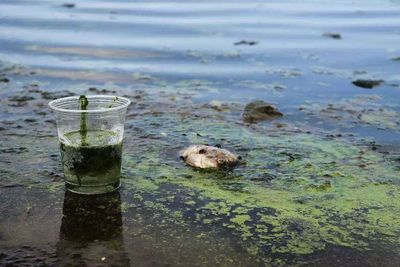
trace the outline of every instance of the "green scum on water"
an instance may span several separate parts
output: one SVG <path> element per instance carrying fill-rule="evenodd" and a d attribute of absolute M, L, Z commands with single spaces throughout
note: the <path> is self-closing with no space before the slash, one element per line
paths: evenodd
<path fill-rule="evenodd" d="M 176 133 L 168 136 L 169 141 L 159 140 L 148 143 L 145 150 L 139 150 L 125 158 L 126 172 L 125 185 L 136 192 L 136 196 L 146 195 L 152 199 L 152 207 L 163 216 L 168 216 L 175 212 L 184 213 L 189 206 L 195 216 L 188 220 L 193 224 L 211 225 L 225 230 L 237 238 L 241 239 L 249 253 L 261 258 L 271 253 L 275 255 L 303 255 L 315 253 L 333 245 L 364 250 L 368 250 L 377 242 L 384 242 L 394 247 L 399 247 L 400 220 L 397 214 L 400 212 L 399 184 L 400 170 L 374 151 L 340 140 L 334 140 L 313 134 L 292 134 L 280 136 L 268 136 L 263 133 L 222 121 L 197 119 L 180 121 L 180 123 L 163 123 L 172 127 L 169 132 Z M 221 140 L 229 140 L 228 145 L 240 152 L 247 162 L 231 172 L 210 172 L 186 168 L 174 160 L 168 159 L 164 153 L 167 143 L 179 143 L 180 133 L 203 128 L 209 133 L 205 138 L 195 134 L 186 136 L 186 143 L 206 143 Z M 184 201 L 178 205 L 172 200 L 177 193 L 185 195 Z M 175 120 L 169 116 L 156 119 L 165 122 Z"/>

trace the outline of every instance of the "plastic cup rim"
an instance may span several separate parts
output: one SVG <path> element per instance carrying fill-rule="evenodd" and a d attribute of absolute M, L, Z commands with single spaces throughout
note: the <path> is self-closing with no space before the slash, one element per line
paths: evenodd
<path fill-rule="evenodd" d="M 60 98 L 50 101 L 48 104 L 51 109 L 58 112 L 73 113 L 102 113 L 116 111 L 126 108 L 131 104 L 131 100 L 125 97 L 120 96 L 106 95 L 85 95 L 88 99 L 95 98 L 100 98 L 109 99 L 116 98 L 124 100 L 126 103 L 116 107 L 89 110 L 71 109 L 66 109 L 57 107 L 54 105 L 60 102 L 71 100 L 79 100 L 79 96 L 73 96 Z"/>

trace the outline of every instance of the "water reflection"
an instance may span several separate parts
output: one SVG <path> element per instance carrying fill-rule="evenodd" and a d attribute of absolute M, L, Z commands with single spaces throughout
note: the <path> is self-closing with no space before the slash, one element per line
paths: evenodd
<path fill-rule="evenodd" d="M 67 191 L 64 196 L 63 213 L 59 239 L 57 246 L 57 257 L 61 266 L 129 266 L 129 259 L 124 247 L 122 232 L 122 221 L 120 192 L 115 192 L 110 194 L 95 196 L 86 196 L 74 194 Z"/>

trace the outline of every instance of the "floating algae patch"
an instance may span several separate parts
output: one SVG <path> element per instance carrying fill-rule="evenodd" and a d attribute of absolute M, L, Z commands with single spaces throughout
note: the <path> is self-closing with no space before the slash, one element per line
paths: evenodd
<path fill-rule="evenodd" d="M 156 252 L 154 258 L 159 259 L 158 255 L 168 255 L 170 264 L 186 266 L 191 265 L 195 262 L 197 266 L 251 266 L 256 260 L 250 255 L 244 255 L 238 252 L 236 248 L 230 245 L 228 238 L 216 235 L 200 224 L 194 226 L 188 218 L 193 218 L 193 213 L 189 206 L 185 208 L 181 205 L 179 210 L 172 207 L 176 204 L 183 203 L 187 196 L 188 191 L 183 188 L 179 188 L 175 186 L 174 195 L 167 186 L 160 186 L 157 190 L 157 196 L 150 193 L 142 193 L 140 197 L 134 194 L 132 199 L 128 200 L 133 203 L 125 210 L 126 219 L 123 225 L 129 225 L 129 231 L 125 237 L 132 235 L 137 236 L 142 240 L 145 240 L 149 247 Z M 130 189 L 128 194 L 133 193 Z M 138 244 L 132 243 L 134 247 Z"/>
<path fill-rule="evenodd" d="M 340 122 L 341 126 L 346 128 L 354 126 L 354 124 L 373 127 L 380 129 L 400 131 L 400 113 L 391 107 L 390 107 L 379 104 L 380 97 L 375 95 L 360 95 L 353 98 L 343 100 L 336 103 L 314 103 L 301 106 L 299 109 L 307 114 L 331 121 L 336 122 Z"/>
<path fill-rule="evenodd" d="M 140 227 L 130 227 L 127 231 L 153 240 L 160 250 L 190 244 L 188 237 L 200 237 L 199 245 L 213 238 L 223 244 L 215 257 L 222 256 L 226 247 L 231 248 L 231 253 L 241 257 L 257 258 L 263 263 L 271 261 L 275 265 L 306 261 L 314 255 L 328 251 L 332 247 L 343 247 L 363 253 L 368 250 L 373 251 L 376 244 L 387 244 L 386 254 L 399 249 L 399 184 L 400 170 L 394 158 L 386 157 L 368 147 L 349 142 L 323 138 L 326 134 L 317 133 L 303 134 L 283 127 L 268 131 L 261 125 L 246 127 L 239 123 L 240 117 L 236 109 L 219 112 L 201 105 L 194 106 L 185 93 L 181 94 L 161 95 L 157 97 L 139 93 L 136 105 L 130 108 L 124 143 L 125 151 L 122 167 L 124 202 L 123 209 L 130 222 L 135 220 Z M 51 136 L 39 124 L 28 129 L 24 124 L 24 135 L 9 125 L 0 143 L 0 171 L 6 178 L 2 180 L 0 186 L 46 187 L 50 192 L 62 190 L 64 180 L 60 162 L 58 144 L 54 129 Z M 244 161 L 235 169 L 228 172 L 199 171 L 188 167 L 178 158 L 178 151 L 190 144 L 202 144 L 219 145 L 241 156 Z M 41 137 L 31 138 L 37 130 L 41 131 Z M 27 101 L 26 108 L 30 108 L 36 101 Z"/>
<path fill-rule="evenodd" d="M 367 250 L 372 248 L 373 244 L 382 242 L 399 248 L 400 221 L 397 215 L 400 211 L 399 182 L 400 173 L 391 162 L 385 161 L 381 155 L 367 148 L 342 141 L 327 139 L 315 134 L 283 134 L 277 137 L 269 136 L 262 132 L 257 132 L 233 123 L 208 119 L 179 120 L 179 123 L 171 123 L 173 117 L 160 117 L 155 120 L 170 133 L 166 138 L 154 139 L 147 143 L 145 149 L 140 149 L 126 158 L 127 187 L 134 190 L 137 196 L 150 195 L 155 202 L 163 200 L 163 208 L 153 205 L 155 210 L 168 217 L 176 211 L 184 212 L 178 220 L 187 222 L 184 227 L 204 226 L 212 228 L 220 234 L 238 242 L 244 251 L 257 257 L 262 261 L 269 261 L 271 257 L 275 259 L 286 259 L 314 253 L 331 246 L 341 246 L 359 250 Z M 215 143 L 219 142 L 234 150 L 247 161 L 232 172 L 214 172 L 200 171 L 185 167 L 178 159 L 170 159 L 163 151 L 188 143 Z M 207 135 L 191 134 L 198 129 L 207 129 Z"/>

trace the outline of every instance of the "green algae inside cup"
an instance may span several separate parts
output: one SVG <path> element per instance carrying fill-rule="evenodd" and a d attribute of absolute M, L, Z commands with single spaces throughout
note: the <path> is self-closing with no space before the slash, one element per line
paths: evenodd
<path fill-rule="evenodd" d="M 88 194 L 100 192 L 105 192 L 112 191 L 119 187 L 120 181 L 121 158 L 122 152 L 122 142 L 115 143 L 117 136 L 116 132 L 108 131 L 87 131 L 85 137 L 85 143 L 82 142 L 82 133 L 78 131 L 66 133 L 65 137 L 69 140 L 68 144 L 61 141 L 60 147 L 62 162 L 67 188 L 71 191 L 77 191 Z"/>

